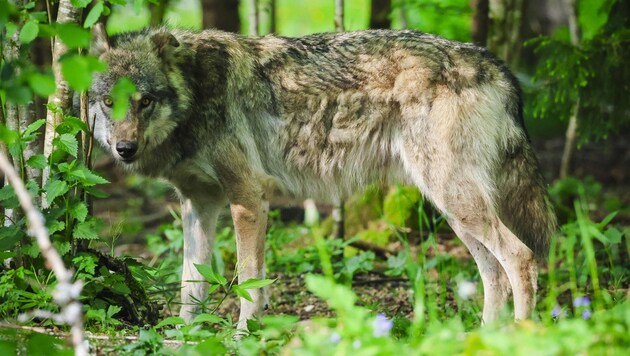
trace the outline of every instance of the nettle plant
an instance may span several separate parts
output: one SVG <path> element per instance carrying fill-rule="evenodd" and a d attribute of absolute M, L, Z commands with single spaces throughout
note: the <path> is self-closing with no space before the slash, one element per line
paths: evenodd
<path fill-rule="evenodd" d="M 64 116 L 64 120 L 56 127 L 52 154 L 47 158 L 42 154 L 36 154 L 24 161 L 24 153 L 27 146 L 32 142 L 39 139 L 39 129 L 47 122 L 43 119 L 37 120 L 21 132 L 2 128 L 2 139 L 7 146 L 10 155 L 16 163 L 24 180 L 26 169 L 42 170 L 47 167 L 50 173 L 44 185 L 33 180 L 26 181 L 26 185 L 34 201 L 44 201 L 42 212 L 54 246 L 69 262 L 81 243 L 88 247 L 90 241 L 98 240 L 101 221 L 89 214 L 88 197 L 105 197 L 105 193 L 95 187 L 109 182 L 107 180 L 87 167 L 79 150 L 79 141 L 76 136 L 82 132 L 89 136 L 88 126 L 76 117 Z M 46 289 L 33 288 L 29 281 L 32 277 L 43 287 L 52 282 L 44 271 L 40 252 L 35 242 L 26 235 L 26 218 L 20 214 L 13 214 L 18 220 L 7 222 L 6 226 L 0 227 L 0 248 L 3 259 L 12 258 L 14 265 L 24 272 L 11 273 L 13 285 L 18 289 L 28 293 Z M 18 201 L 11 185 L 0 188 L 0 204 L 5 210 L 20 209 Z M 32 307 L 31 303 L 22 303 L 11 308 L 3 308 L 4 313 L 14 314 Z M 16 299 L 24 300 L 25 295 L 4 293 L 0 292 L 0 297 L 4 303 Z M 74 268 L 84 276 L 86 267 L 80 263 Z M 49 104 L 49 109 L 61 114 L 60 109 Z M 41 308 L 46 305 L 36 305 Z M 75 262 L 84 262 L 80 259 Z"/>

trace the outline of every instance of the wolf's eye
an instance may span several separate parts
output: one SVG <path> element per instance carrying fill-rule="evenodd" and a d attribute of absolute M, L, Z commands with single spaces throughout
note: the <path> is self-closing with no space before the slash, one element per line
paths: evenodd
<path fill-rule="evenodd" d="M 103 99 L 103 103 L 108 107 L 112 107 L 113 105 L 113 101 L 111 97 L 107 96 L 106 95 Z"/>
<path fill-rule="evenodd" d="M 142 98 L 140 103 L 142 108 L 145 108 L 149 106 L 152 102 L 153 101 L 149 98 L 147 97 L 143 98 Z"/>

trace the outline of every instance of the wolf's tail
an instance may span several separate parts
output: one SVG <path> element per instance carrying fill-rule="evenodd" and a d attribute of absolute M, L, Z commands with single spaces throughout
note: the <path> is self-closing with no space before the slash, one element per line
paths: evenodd
<path fill-rule="evenodd" d="M 538 162 L 528 141 L 523 138 L 512 152 L 505 159 L 501 167 L 497 183 L 500 200 L 499 209 L 501 219 L 535 254 L 538 258 L 543 259 L 548 255 L 551 237 L 557 227 L 556 217 L 542 176 L 540 172 Z"/>

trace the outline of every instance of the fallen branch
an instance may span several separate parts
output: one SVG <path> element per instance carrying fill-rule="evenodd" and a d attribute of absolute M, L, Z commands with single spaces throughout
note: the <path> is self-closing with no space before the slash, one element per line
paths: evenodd
<path fill-rule="evenodd" d="M 394 255 L 395 253 L 384 247 L 382 247 L 372 243 L 360 240 L 350 242 L 350 246 L 365 251 L 372 251 L 377 256 L 383 259 L 387 259 L 390 256 Z"/>
<path fill-rule="evenodd" d="M 47 268 L 53 271 L 58 282 L 52 294 L 54 302 L 60 306 L 61 312 L 55 315 L 42 311 L 35 311 L 25 317 L 36 316 L 42 316 L 49 317 L 58 322 L 68 323 L 71 327 L 72 342 L 77 356 L 87 355 L 88 347 L 84 341 L 82 307 L 78 300 L 83 286 L 80 280 L 72 284 L 72 273 L 66 269 L 60 255 L 52 245 L 45 227 L 43 215 L 34 207 L 32 200 L 23 183 L 5 154 L 0 151 L 0 169 L 14 189 L 21 206 L 25 213 L 29 225 L 28 234 L 35 238 L 45 260 Z M 25 319 L 23 315 L 20 319 Z"/>

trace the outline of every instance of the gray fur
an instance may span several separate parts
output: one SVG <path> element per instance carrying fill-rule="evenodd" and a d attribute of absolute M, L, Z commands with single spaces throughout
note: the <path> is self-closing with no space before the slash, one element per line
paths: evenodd
<path fill-rule="evenodd" d="M 522 104 L 517 81 L 502 63 L 482 48 L 412 31 L 370 31 L 314 35 L 298 38 L 275 37 L 249 38 L 216 31 L 192 32 L 156 29 L 114 38 L 99 54 L 109 65 L 109 71 L 96 77 L 91 90 L 90 112 L 96 114 L 95 137 L 118 158 L 116 143 L 124 140 L 138 143 L 138 152 L 132 161 L 123 163 L 129 170 L 170 180 L 180 191 L 188 219 L 186 244 L 213 239 L 217 208 L 228 201 L 235 221 L 239 259 L 243 266 L 239 279 L 264 276 L 263 253 L 267 195 L 278 193 L 336 201 L 374 181 L 414 183 L 442 212 L 472 252 L 480 269 L 487 295 L 483 320 L 494 319 L 511 289 L 514 293 L 516 318 L 528 318 L 535 303 L 536 277 L 533 251 L 544 256 L 556 222 L 522 120 Z M 116 81 L 127 75 L 139 90 L 124 121 L 112 122 L 109 108 L 102 103 Z M 183 295 L 182 316 L 190 319 L 195 311 L 190 298 L 203 298 L 204 289 L 185 282 L 196 277 L 192 264 L 209 260 L 208 251 L 185 256 L 184 290 L 192 296 Z M 243 300 L 239 327 L 266 305 L 266 294 L 255 292 L 254 304 Z M 140 99 L 149 97 L 151 105 L 143 109 Z"/>

